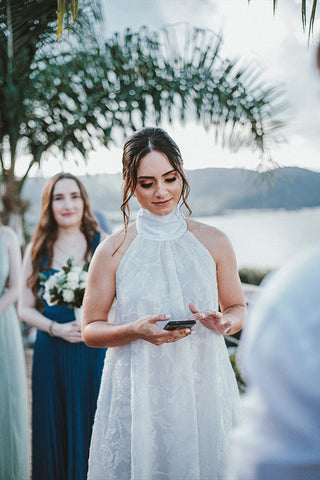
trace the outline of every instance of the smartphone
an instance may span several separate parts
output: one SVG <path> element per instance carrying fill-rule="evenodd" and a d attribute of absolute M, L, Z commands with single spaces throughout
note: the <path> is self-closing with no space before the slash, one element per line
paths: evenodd
<path fill-rule="evenodd" d="M 197 322 L 194 320 L 182 320 L 180 321 L 169 321 L 164 327 L 164 329 L 169 330 L 181 329 L 186 328 L 192 328 L 192 326 Z"/>

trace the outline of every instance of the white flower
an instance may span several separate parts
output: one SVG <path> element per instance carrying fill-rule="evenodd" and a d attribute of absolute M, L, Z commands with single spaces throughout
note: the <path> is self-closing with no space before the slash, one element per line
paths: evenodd
<path fill-rule="evenodd" d="M 46 289 L 44 294 L 43 296 L 44 300 L 48 303 L 47 304 L 51 306 L 54 305 L 51 300 L 51 296 L 50 291 Z"/>
<path fill-rule="evenodd" d="M 62 292 L 63 299 L 66 303 L 70 303 L 73 302 L 74 298 L 75 298 L 74 293 L 72 290 L 68 289 L 64 289 Z"/>
<path fill-rule="evenodd" d="M 52 276 L 48 278 L 54 278 L 55 284 L 56 284 L 65 280 L 66 274 L 63 270 L 57 272 Z"/>
<path fill-rule="evenodd" d="M 74 271 L 70 271 L 67 276 L 67 288 L 73 290 L 77 288 L 79 283 L 79 275 L 78 273 Z"/>
<path fill-rule="evenodd" d="M 51 275 L 46 282 L 45 285 L 46 290 L 50 290 L 51 289 L 55 286 L 56 286 L 56 279 L 55 275 Z"/>
<path fill-rule="evenodd" d="M 88 273 L 87 271 L 82 271 L 80 275 L 80 279 L 78 280 L 80 280 L 79 287 L 80 289 L 84 289 L 86 288 Z"/>
<path fill-rule="evenodd" d="M 72 260 L 68 259 L 66 266 L 61 270 L 50 276 L 45 280 L 43 275 L 40 276 L 40 282 L 44 287 L 43 299 L 50 305 L 67 306 L 68 308 L 79 307 L 81 304 L 87 281 L 88 273 L 80 266 L 72 266 Z"/>
<path fill-rule="evenodd" d="M 83 270 L 83 267 L 79 266 L 73 266 L 71 270 L 71 272 L 75 272 L 80 275 Z"/>
<path fill-rule="evenodd" d="M 88 273 L 87 271 L 82 270 L 80 274 L 80 281 L 85 281 L 85 282 L 87 281 Z"/>

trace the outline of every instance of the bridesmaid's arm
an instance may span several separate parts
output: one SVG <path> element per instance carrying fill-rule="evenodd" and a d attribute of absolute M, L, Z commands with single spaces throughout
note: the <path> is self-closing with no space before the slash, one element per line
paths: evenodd
<path fill-rule="evenodd" d="M 49 328 L 52 321 L 44 316 L 35 308 L 36 300 L 35 296 L 31 289 L 27 285 L 27 279 L 31 274 L 32 270 L 31 257 L 31 252 L 32 246 L 33 245 L 29 244 L 26 249 L 23 261 L 22 276 L 21 286 L 20 291 L 18 305 L 18 312 L 20 317 L 23 321 L 36 328 L 49 334 Z"/>
<path fill-rule="evenodd" d="M 4 313 L 13 303 L 17 301 L 18 297 L 19 287 L 19 281 L 21 274 L 21 253 L 19 244 L 17 236 L 14 231 L 10 228 L 6 226 L 1 227 L 2 233 L 2 239 L 7 249 L 9 257 L 10 267 L 8 280 L 7 287 L 3 293 L 0 298 L 0 314 Z"/>

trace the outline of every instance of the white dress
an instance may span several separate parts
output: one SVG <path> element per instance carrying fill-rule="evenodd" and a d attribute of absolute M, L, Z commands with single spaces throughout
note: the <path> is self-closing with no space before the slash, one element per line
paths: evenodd
<path fill-rule="evenodd" d="M 229 452 L 228 447 L 228 434 L 237 419 L 241 407 L 237 385 L 223 337 L 197 323 L 193 329 L 195 333 L 177 342 L 156 346 L 146 341 L 138 340 L 123 346 L 108 349 L 106 356 L 90 449 L 88 480 L 214 480 L 221 479 Z M 117 300 L 114 324 L 126 324 L 148 314 L 170 313 L 173 320 L 184 319 L 191 315 L 188 306 L 191 301 L 200 309 L 218 309 L 216 271 L 216 265 L 210 253 L 187 228 L 186 220 L 177 210 L 166 216 L 157 216 L 141 208 L 136 221 L 137 235 L 121 259 L 116 275 L 116 292 Z"/>

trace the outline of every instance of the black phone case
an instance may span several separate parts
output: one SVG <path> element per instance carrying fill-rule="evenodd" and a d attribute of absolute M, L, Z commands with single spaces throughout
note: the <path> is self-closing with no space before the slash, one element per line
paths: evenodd
<path fill-rule="evenodd" d="M 193 320 L 184 320 L 182 321 L 169 321 L 164 327 L 164 329 L 169 330 L 181 329 L 186 328 L 190 328 L 197 322 Z"/>

